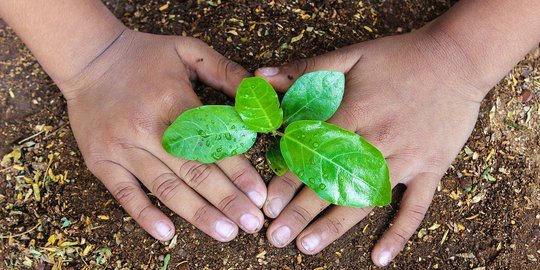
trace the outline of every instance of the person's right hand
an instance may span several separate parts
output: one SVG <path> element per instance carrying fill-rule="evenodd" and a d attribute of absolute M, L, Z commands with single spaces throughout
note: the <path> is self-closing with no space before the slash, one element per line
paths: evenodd
<path fill-rule="evenodd" d="M 331 70 L 344 72 L 346 76 L 346 88 L 342 103 L 330 122 L 360 134 L 382 151 L 388 163 L 392 185 L 403 184 L 407 187 L 400 204 L 400 208 L 393 224 L 384 234 L 373 249 L 372 260 L 379 266 L 385 266 L 399 253 L 420 224 L 430 204 L 439 181 L 468 138 L 474 126 L 482 98 L 490 88 L 489 83 L 481 84 L 475 75 L 477 70 L 470 66 L 460 50 L 453 46 L 448 36 L 435 34 L 427 28 L 408 34 L 378 39 L 353 45 L 313 58 L 300 60 L 281 67 L 259 69 L 256 74 L 269 80 L 276 89 L 285 90 L 302 74 L 318 70 Z M 268 228 L 267 235 L 270 242 L 276 247 L 284 247 L 296 238 L 297 247 L 305 254 L 314 254 L 319 252 L 368 215 L 373 207 L 361 208 L 333 206 L 320 198 L 291 173 L 287 171 L 286 175 L 274 177 L 268 187 L 268 201 L 263 208 L 268 217 L 275 218 Z"/>
<path fill-rule="evenodd" d="M 165 205 L 204 232 L 219 241 L 229 241 L 237 235 L 239 226 L 248 233 L 256 232 L 263 226 L 264 218 L 260 209 L 266 198 L 266 185 L 245 157 L 237 156 L 225 159 L 215 164 L 203 164 L 173 157 L 164 150 L 161 144 L 163 132 L 172 121 L 185 110 L 202 105 L 192 88 L 192 81 L 199 80 L 232 96 L 241 79 L 249 74 L 242 67 L 219 54 L 201 41 L 192 38 L 154 35 L 125 30 L 122 34 L 78 75 L 69 81 L 57 82 L 67 100 L 71 126 L 87 165 L 125 209 L 146 231 L 159 240 L 170 240 L 174 234 L 174 226 L 170 219 L 150 202 L 139 181 Z"/>

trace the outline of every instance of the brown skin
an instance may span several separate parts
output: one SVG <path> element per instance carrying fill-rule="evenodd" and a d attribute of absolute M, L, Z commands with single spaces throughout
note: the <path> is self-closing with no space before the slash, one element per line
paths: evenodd
<path fill-rule="evenodd" d="M 190 38 L 169 37 L 132 32 L 119 23 L 99 1 L 0 1 L 0 15 L 14 28 L 58 85 L 68 101 L 70 121 L 82 153 L 89 167 L 143 228 L 159 240 L 171 239 L 174 230 L 172 222 L 150 202 L 139 185 L 139 180 L 168 207 L 217 240 L 226 241 L 233 239 L 248 213 L 254 216 L 253 228 L 243 228 L 250 233 L 262 227 L 262 214 L 258 208 L 266 197 L 266 187 L 244 157 L 233 157 L 210 166 L 171 157 L 160 147 L 161 135 L 168 124 L 184 110 L 201 104 L 191 88 L 190 81 L 198 79 L 231 95 L 246 71 L 217 53 L 201 42 Z M 517 3 L 501 0 L 463 0 L 435 22 L 414 33 L 361 43 L 314 58 L 300 61 L 280 68 L 260 69 L 256 74 L 266 77 L 279 89 L 284 90 L 304 72 L 323 69 L 344 71 L 348 77 L 343 104 L 331 121 L 362 135 L 379 147 L 388 160 L 393 185 L 404 183 L 407 187 L 396 220 L 375 247 L 371 257 L 379 267 L 388 264 L 399 252 L 420 223 L 429 205 L 438 182 L 469 135 L 475 123 L 480 102 L 489 89 L 532 47 L 540 41 L 540 18 L 536 15 L 540 1 L 524 0 Z M 300 250 L 307 254 L 317 253 L 367 215 L 370 210 L 331 206 L 326 214 L 316 219 L 317 215 L 329 206 L 305 187 L 294 197 L 301 184 L 292 174 L 274 178 L 268 189 L 268 200 L 263 209 L 267 215 L 276 219 L 268 229 L 269 241 L 276 246 L 283 246 L 295 239 Z M 274 233 L 285 225 L 289 228 L 289 235 L 280 241 Z M 251 203 L 246 195 L 254 191 L 261 195 Z M 218 234 L 216 228 L 231 229 L 225 236 Z"/>
<path fill-rule="evenodd" d="M 336 70 L 346 73 L 346 88 L 343 102 L 335 115 L 330 121 L 360 134 L 380 149 L 388 161 L 392 185 L 403 184 L 407 187 L 395 220 L 376 245 L 372 253 L 372 261 L 379 266 L 385 266 L 399 253 L 420 224 L 430 204 L 439 181 L 468 138 L 476 122 L 481 101 L 494 84 L 540 41 L 540 18 L 535 14 L 540 8 L 540 1 L 522 1 L 518 4 L 507 1 L 469 1 L 460 1 L 448 12 L 422 29 L 409 34 L 383 38 L 354 45 L 320 56 L 295 62 L 279 68 L 260 68 L 255 74 L 267 78 L 277 89 L 285 90 L 303 73 L 318 70 Z M 283 247 L 295 239 L 299 249 L 306 254 L 315 254 L 338 238 L 367 215 L 373 208 L 355 208 L 332 206 L 318 197 L 290 173 L 274 178 L 268 188 L 268 200 L 263 208 L 267 216 L 274 218 L 267 231 L 269 242 L 278 247 Z M 318 217 L 323 210 L 328 211 Z"/>
<path fill-rule="evenodd" d="M 161 137 L 167 126 L 184 110 L 202 105 L 191 86 L 192 81 L 199 80 L 232 96 L 241 79 L 249 74 L 243 68 L 224 57 L 199 40 L 185 37 L 151 35 L 128 30 L 115 18 L 100 1 L 13 1 L 0 1 L 0 14 L 26 43 L 62 91 L 67 100 L 71 126 L 87 165 L 129 213 L 146 231 L 159 240 L 170 240 L 174 234 L 174 226 L 170 219 L 151 203 L 140 184 L 144 185 L 162 202 L 179 215 L 218 241 L 230 241 L 238 234 L 238 226 L 248 233 L 254 233 L 262 227 L 264 217 L 260 208 L 266 199 L 266 188 L 261 178 L 245 157 L 237 156 L 223 160 L 215 164 L 202 164 L 172 157 L 161 147 Z M 21 13 L 32 14 L 29 19 Z"/>

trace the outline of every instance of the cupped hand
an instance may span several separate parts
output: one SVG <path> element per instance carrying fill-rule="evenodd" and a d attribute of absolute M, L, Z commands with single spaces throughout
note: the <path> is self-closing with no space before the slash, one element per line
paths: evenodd
<path fill-rule="evenodd" d="M 192 88 L 192 81 L 199 80 L 232 96 L 241 79 L 249 74 L 237 64 L 227 59 L 196 38 L 154 35 L 125 30 L 122 34 L 78 75 L 71 80 L 58 83 L 68 102 L 69 117 L 73 131 L 88 168 L 94 173 L 136 222 L 154 237 L 160 240 L 171 239 L 175 231 L 172 221 L 150 201 L 140 183 L 170 209 L 207 234 L 219 241 L 229 241 L 238 234 L 238 226 L 248 233 L 256 232 L 262 227 L 264 218 L 261 209 L 266 197 L 266 186 L 249 161 L 242 156 L 231 157 L 214 164 L 203 164 L 174 157 L 165 152 L 161 144 L 162 135 L 166 128 L 182 111 L 202 105 Z"/>
<path fill-rule="evenodd" d="M 468 79 L 474 77 L 473 67 L 466 67 L 465 56 L 457 46 L 453 46 L 450 37 L 423 29 L 406 35 L 383 38 L 350 46 L 318 57 L 298 61 L 279 68 L 260 68 L 255 75 L 267 78 L 278 90 L 285 90 L 303 73 L 318 70 L 343 71 L 346 75 L 346 88 L 343 101 L 337 112 L 329 121 L 359 134 L 379 148 L 385 156 L 389 166 L 392 186 L 402 183 L 407 187 L 400 204 L 400 209 L 392 225 L 377 243 L 372 253 L 372 260 L 379 266 L 387 265 L 400 251 L 420 224 L 430 204 L 439 181 L 471 133 L 477 118 L 480 103 L 486 91 L 485 86 L 472 84 Z M 268 238 L 274 246 L 283 247 L 295 239 L 298 247 L 305 254 L 316 254 L 364 218 L 373 209 L 331 206 L 306 187 L 291 173 L 287 172 L 284 176 L 274 178 L 268 186 L 268 199 L 263 208 L 267 216 L 275 219 L 270 225 L 267 232 Z"/>

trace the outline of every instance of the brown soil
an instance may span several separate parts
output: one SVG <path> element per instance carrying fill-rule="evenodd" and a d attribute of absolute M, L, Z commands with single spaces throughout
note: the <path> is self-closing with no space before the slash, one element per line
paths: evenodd
<path fill-rule="evenodd" d="M 264 232 L 253 235 L 242 234 L 230 243 L 217 243 L 180 218 L 171 214 L 177 228 L 177 241 L 165 244 L 154 240 L 134 223 L 85 167 L 70 130 L 64 98 L 10 28 L 0 21 L 0 157 L 10 153 L 0 168 L 0 269 L 84 269 L 112 268 L 139 269 L 160 269 L 170 253 L 169 269 L 338 269 L 375 269 L 370 260 L 370 249 L 391 221 L 398 204 L 379 209 L 318 255 L 305 257 L 293 246 L 278 250 L 267 243 Z M 540 269 L 540 49 L 536 48 L 506 76 L 484 101 L 475 131 L 441 183 L 432 205 L 422 225 L 390 267 L 400 269 Z M 165 1 L 107 0 L 110 9 L 130 27 L 146 32 L 195 36 L 210 44 L 217 50 L 251 70 L 261 66 L 278 64 L 323 53 L 356 42 L 414 30 L 449 9 L 451 0 L 329 1 L 260 1 L 185 1 L 164 6 Z M 262 137 L 247 155 L 267 180 L 271 175 L 262 157 L 267 141 Z M 206 88 L 198 88 L 205 103 L 230 103 L 226 97 Z M 299 42 L 290 42 L 305 30 Z M 398 199 L 401 188 L 393 192 Z"/>

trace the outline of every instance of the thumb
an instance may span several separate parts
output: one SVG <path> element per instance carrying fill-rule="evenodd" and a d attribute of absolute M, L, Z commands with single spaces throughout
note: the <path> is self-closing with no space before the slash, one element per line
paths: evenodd
<path fill-rule="evenodd" d="M 242 79 L 251 75 L 241 65 L 225 57 L 197 38 L 183 37 L 178 39 L 176 47 L 178 53 L 183 62 L 192 73 L 192 79 L 198 79 L 207 85 L 219 90 L 232 97 L 236 95 L 236 90 Z"/>
<path fill-rule="evenodd" d="M 255 71 L 255 75 L 266 79 L 279 91 L 285 91 L 301 76 L 305 73 L 321 70 L 339 71 L 345 73 L 352 69 L 356 63 L 360 60 L 362 53 L 357 43 L 356 45 L 346 47 L 318 56 L 311 58 L 301 59 L 280 67 L 266 67 L 260 68 Z"/>

